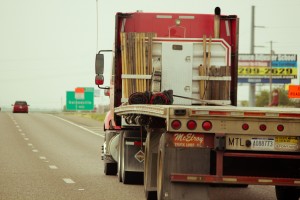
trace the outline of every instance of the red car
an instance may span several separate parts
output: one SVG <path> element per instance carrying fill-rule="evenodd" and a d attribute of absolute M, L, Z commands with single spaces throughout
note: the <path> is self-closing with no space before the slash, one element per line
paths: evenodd
<path fill-rule="evenodd" d="M 17 101 L 12 105 L 13 107 L 13 113 L 28 113 L 28 108 L 29 106 L 26 101 Z"/>

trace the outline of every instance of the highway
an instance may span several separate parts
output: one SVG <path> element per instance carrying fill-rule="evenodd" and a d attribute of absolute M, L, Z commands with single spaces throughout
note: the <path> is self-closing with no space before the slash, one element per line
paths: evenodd
<path fill-rule="evenodd" d="M 101 160 L 101 155 L 100 148 L 103 142 L 103 124 L 92 119 L 71 115 L 38 113 L 20 114 L 15 114 L 8 112 L 0 112 L 0 200 L 52 200 L 68 199 L 75 200 L 79 199 L 98 200 L 144 200 L 143 185 L 125 185 L 119 182 L 117 178 L 113 176 L 105 176 L 103 172 L 103 164 Z M 247 188 L 209 188 L 209 195 L 211 200 L 275 200 L 275 196 L 274 187 L 268 186 L 250 186 Z"/>

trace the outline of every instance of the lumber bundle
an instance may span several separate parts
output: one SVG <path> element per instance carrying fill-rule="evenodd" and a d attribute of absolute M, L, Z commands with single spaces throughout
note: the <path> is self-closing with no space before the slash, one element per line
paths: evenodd
<path fill-rule="evenodd" d="M 141 75 L 152 75 L 152 38 L 155 37 L 155 33 L 140 33 L 130 32 L 128 33 L 122 32 L 120 36 L 121 40 L 122 72 L 122 98 L 128 98 L 132 93 L 149 91 L 150 89 L 151 81 Z"/>
<path fill-rule="evenodd" d="M 230 98 L 229 94 L 230 92 L 230 80 L 228 80 L 228 76 L 229 78 L 231 73 L 230 70 L 230 66 L 211 66 L 211 46 L 212 38 L 210 37 L 208 43 L 206 37 L 204 34 L 203 39 L 203 62 L 199 67 L 199 76 L 204 77 L 206 77 L 199 81 L 199 87 L 200 99 L 205 100 L 229 100 Z"/>

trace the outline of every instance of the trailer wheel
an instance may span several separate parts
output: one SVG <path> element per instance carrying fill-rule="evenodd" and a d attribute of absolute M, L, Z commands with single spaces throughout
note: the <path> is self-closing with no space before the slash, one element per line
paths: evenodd
<path fill-rule="evenodd" d="M 130 174 L 127 172 L 123 170 L 122 173 L 122 179 L 124 184 L 130 184 L 131 182 Z"/>
<path fill-rule="evenodd" d="M 117 173 L 117 163 L 105 163 L 104 170 L 105 175 L 116 175 Z"/>
<path fill-rule="evenodd" d="M 146 196 L 146 200 L 157 200 L 157 192 L 153 191 L 149 191 L 145 194 Z"/>
<path fill-rule="evenodd" d="M 300 196 L 300 187 L 284 186 L 275 186 L 277 200 L 298 200 Z"/>

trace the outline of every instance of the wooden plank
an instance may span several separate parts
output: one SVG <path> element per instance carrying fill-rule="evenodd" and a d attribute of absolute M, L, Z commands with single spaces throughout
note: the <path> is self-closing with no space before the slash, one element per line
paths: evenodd
<path fill-rule="evenodd" d="M 122 74 L 127 74 L 128 72 L 127 67 L 127 42 L 126 33 L 122 32 L 124 33 L 121 33 L 121 45 L 122 67 Z M 128 79 L 122 79 L 122 95 L 124 98 L 128 98 Z"/>
<path fill-rule="evenodd" d="M 145 40 L 146 38 L 145 33 L 142 33 L 141 41 L 142 49 L 142 74 L 145 74 L 143 75 L 147 74 L 146 69 L 146 47 Z M 143 79 L 142 82 L 143 87 L 142 88 L 142 92 L 145 92 L 147 90 L 146 85 L 146 79 Z"/>
<path fill-rule="evenodd" d="M 231 81 L 226 81 L 225 88 L 226 93 L 224 94 L 226 95 L 225 98 L 225 99 L 230 100 L 230 87 Z M 231 70 L 230 66 L 226 66 L 226 76 L 230 76 L 231 74 Z"/>
<path fill-rule="evenodd" d="M 206 55 L 207 57 L 206 52 L 206 35 L 203 35 L 203 64 L 199 66 L 199 75 L 202 76 L 206 76 Z M 206 99 L 207 83 L 207 81 L 205 80 L 200 80 L 199 85 L 200 99 Z"/>
<path fill-rule="evenodd" d="M 132 42 L 134 39 L 133 33 L 128 33 L 128 50 L 129 54 L 128 63 L 128 74 L 133 74 L 134 72 L 134 64 L 135 66 L 134 59 L 134 43 Z M 134 86 L 135 85 L 133 81 L 131 80 L 133 79 L 129 79 L 128 82 L 128 97 L 131 93 L 132 94 Z"/>

